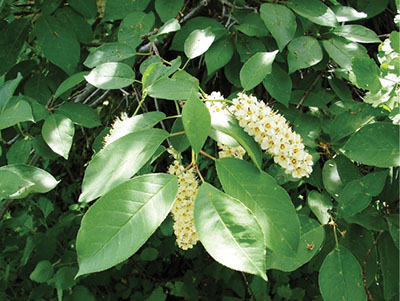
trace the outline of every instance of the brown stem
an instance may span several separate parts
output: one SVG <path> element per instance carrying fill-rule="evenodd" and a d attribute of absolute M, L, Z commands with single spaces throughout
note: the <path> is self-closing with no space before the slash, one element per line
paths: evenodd
<path fill-rule="evenodd" d="M 217 159 L 209 154 L 205 152 L 202 150 L 200 150 L 200 154 L 201 154 L 213 160 L 214 161 L 218 160 Z"/>
<path fill-rule="evenodd" d="M 296 109 L 300 108 L 300 107 L 304 101 L 305 99 L 310 93 L 318 81 L 320 79 L 321 75 L 318 75 L 307 90 L 300 100 L 296 107 Z"/>
<path fill-rule="evenodd" d="M 241 273 L 247 288 L 252 300 L 256 301 L 256 299 L 248 282 L 246 275 L 242 272 Z"/>
<path fill-rule="evenodd" d="M 367 261 L 374 248 L 377 244 L 379 239 L 383 232 L 384 231 L 380 231 L 377 236 L 373 244 L 368 251 L 363 261 L 362 268 L 362 276 L 364 288 L 368 297 L 368 301 L 373 301 L 373 299 L 371 293 L 369 292 L 367 283 L 366 278 L 366 273 L 365 273 Z"/>
<path fill-rule="evenodd" d="M 198 168 L 198 166 L 195 162 L 194 166 L 196 170 L 196 171 L 200 178 L 203 184 L 205 182 L 204 179 L 201 174 Z"/>

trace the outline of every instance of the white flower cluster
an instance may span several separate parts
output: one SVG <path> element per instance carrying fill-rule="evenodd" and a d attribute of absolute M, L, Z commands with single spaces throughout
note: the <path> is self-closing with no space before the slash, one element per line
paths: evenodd
<path fill-rule="evenodd" d="M 240 159 L 243 159 L 244 154 L 246 153 L 245 149 L 241 146 L 240 145 L 236 147 L 229 146 L 218 142 L 217 144 L 220 150 L 218 153 L 220 159 L 221 158 L 228 157 L 232 157 Z"/>
<path fill-rule="evenodd" d="M 219 92 L 214 91 L 209 95 L 207 95 L 207 100 L 220 100 L 218 101 L 206 101 L 206 105 L 211 115 L 217 113 L 230 114 L 228 110 L 228 106 L 221 100 L 224 100 L 224 96 Z M 217 144 L 220 150 L 218 154 L 220 158 L 229 157 L 233 157 L 237 158 L 242 159 L 246 151 L 243 147 L 239 146 L 234 147 L 217 142 Z"/>
<path fill-rule="evenodd" d="M 239 121 L 239 125 L 261 145 L 261 148 L 273 156 L 275 162 L 284 168 L 285 172 L 296 178 L 300 178 L 306 176 L 308 177 L 312 171 L 312 157 L 304 148 L 301 136 L 293 131 L 288 124 L 286 119 L 281 115 L 273 110 L 263 102 L 252 96 L 248 96 L 242 93 L 238 93 L 238 97 L 232 100 L 233 104 L 229 109 Z"/>
<path fill-rule="evenodd" d="M 186 250 L 193 247 L 199 239 L 197 232 L 195 231 L 193 214 L 194 208 L 194 202 L 199 186 L 193 168 L 184 171 L 184 167 L 180 164 L 178 160 L 174 160 L 173 164 L 168 168 L 168 173 L 178 176 L 178 191 L 171 211 L 174 221 L 175 221 L 173 226 L 176 239 L 178 245 L 181 249 Z M 175 150 L 167 150 L 173 155 L 175 159 L 177 158 Z"/>

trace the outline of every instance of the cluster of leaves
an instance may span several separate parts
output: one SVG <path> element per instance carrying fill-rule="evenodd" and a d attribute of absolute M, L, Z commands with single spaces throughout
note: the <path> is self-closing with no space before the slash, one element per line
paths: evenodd
<path fill-rule="evenodd" d="M 130 0 L 77 0 L 9 1 L 0 1 L 0 138 L 2 142 L 0 150 L 0 298 L 7 300 L 32 299 L 101 300 L 132 299 L 164 300 L 168 298 L 239 300 L 282 300 L 397 300 L 399 296 L 399 119 L 399 89 L 400 77 L 399 34 L 393 22 L 399 1 L 339 0 L 236 1 Z M 280 112 L 300 135 L 314 162 L 312 176 L 299 180 L 287 175 L 239 125 L 232 115 L 210 114 L 204 103 L 211 91 L 221 91 L 230 100 L 240 91 L 255 95 Z M 165 173 L 171 160 L 165 149 L 171 145 L 178 151 L 184 166 L 194 166 L 203 182 L 195 199 L 194 222 L 201 241 L 190 251 L 177 250 L 169 213 L 177 191 L 177 177 Z M 245 147 L 247 154 L 244 160 L 229 158 L 217 159 L 216 142 Z M 132 117 L 124 117 L 109 126 L 121 111 Z"/>

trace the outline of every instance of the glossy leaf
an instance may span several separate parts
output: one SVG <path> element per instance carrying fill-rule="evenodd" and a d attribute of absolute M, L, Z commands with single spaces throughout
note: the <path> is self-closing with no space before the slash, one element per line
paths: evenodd
<path fill-rule="evenodd" d="M 9 149 L 6 154 L 8 164 L 24 164 L 28 163 L 28 159 L 29 159 L 32 148 L 31 144 L 31 140 L 27 138 L 24 138 L 26 139 L 15 141 L 17 142 L 13 143 Z"/>
<path fill-rule="evenodd" d="M 92 128 L 101 125 L 100 118 L 96 111 L 90 107 L 86 105 L 79 103 L 75 103 L 69 102 L 71 103 L 66 103 L 62 104 L 58 109 L 57 107 L 56 113 L 63 115 L 69 118 L 74 123 L 81 126 L 88 128 Z"/>
<path fill-rule="evenodd" d="M 7 165 L 0 167 L 0 173 L 2 178 L 2 186 L 5 180 L 5 179 L 10 180 L 5 177 L 2 177 L 6 174 L 1 174 L 3 171 L 10 172 L 16 176 L 12 176 L 12 180 L 18 179 L 16 183 L 20 186 L 17 191 L 6 197 L 13 199 L 18 199 L 26 197 L 31 192 L 45 193 L 53 189 L 59 182 L 50 174 L 44 170 L 29 165 L 19 164 L 15 164 L 11 165 Z"/>
<path fill-rule="evenodd" d="M 132 57 L 136 55 L 135 49 L 128 45 L 123 43 L 114 42 L 112 43 L 106 43 L 98 47 L 92 51 L 86 59 L 83 64 L 89 68 L 93 68 L 104 63 L 113 62 L 118 62 Z"/>
<path fill-rule="evenodd" d="M 235 25 L 234 28 L 248 36 L 262 37 L 266 36 L 269 32 L 267 28 L 259 14 L 254 12 L 250 12 L 241 20 L 240 25 Z"/>
<path fill-rule="evenodd" d="M 272 72 L 265 77 L 263 81 L 263 84 L 268 93 L 280 103 L 288 107 L 290 98 L 291 97 L 292 83 L 291 79 L 287 72 L 281 68 L 276 64 L 272 64 Z"/>
<path fill-rule="evenodd" d="M 338 215 L 341 217 L 347 217 L 352 216 L 366 208 L 370 204 L 371 200 L 371 196 L 367 194 L 364 186 L 360 180 L 355 180 L 348 183 L 344 188 L 338 200 L 339 204 L 338 209 Z"/>
<path fill-rule="evenodd" d="M 339 22 L 343 22 L 354 21 L 366 18 L 367 14 L 363 12 L 360 12 L 353 8 L 349 6 L 336 5 L 331 7 L 332 10 L 335 14 L 338 21 Z"/>
<path fill-rule="evenodd" d="M 274 252 L 270 250 L 267 250 L 267 269 L 275 269 L 287 272 L 294 271 L 307 262 L 319 251 L 322 244 L 324 242 L 325 234 L 323 227 L 316 221 L 304 215 L 299 215 L 299 217 L 301 228 L 301 232 L 299 246 L 295 257 L 289 257 L 285 256 L 279 252 Z"/>
<path fill-rule="evenodd" d="M 307 203 L 311 210 L 318 219 L 321 224 L 323 225 L 327 224 L 330 220 L 331 216 L 328 211 L 332 209 L 333 205 L 329 195 L 325 192 L 321 193 L 315 190 L 308 192 L 307 201 Z"/>
<path fill-rule="evenodd" d="M 135 74 L 131 68 L 127 64 L 114 62 L 102 64 L 93 69 L 89 74 L 85 76 L 86 81 L 87 81 L 92 85 L 98 88 L 103 89 L 118 89 L 123 88 L 133 83 L 135 78 Z"/>
<path fill-rule="evenodd" d="M 291 41 L 288 47 L 288 56 L 289 74 L 297 70 L 310 67 L 320 62 L 323 57 L 323 53 L 318 41 L 314 38 L 309 36 L 305 36 L 303 37 L 299 37 Z"/>
<path fill-rule="evenodd" d="M 359 131 L 352 135 L 343 148 L 343 152 L 347 157 L 360 163 L 380 167 L 400 166 L 399 133 L 399 127 L 400 126 L 388 123 L 378 122 L 377 123 L 369 124 L 360 129 Z"/>
<path fill-rule="evenodd" d="M 399 223 L 400 219 L 399 214 L 395 213 L 388 216 L 386 218 L 388 225 L 389 231 L 392 238 L 396 247 L 399 249 L 400 245 L 399 244 L 400 232 L 399 227 Z"/>
<path fill-rule="evenodd" d="M 260 15 L 268 29 L 276 41 L 278 45 L 280 51 L 292 40 L 295 34 L 297 26 L 296 20 L 295 16 L 292 11 L 285 6 L 279 4 L 271 3 L 263 3 L 260 8 Z"/>
<path fill-rule="evenodd" d="M 47 117 L 42 127 L 42 134 L 43 138 L 48 145 L 53 151 L 66 159 L 68 159 L 69 152 L 71 148 L 74 134 L 75 131 L 73 122 L 67 117 L 63 115 L 59 114 L 53 114 Z"/>
<path fill-rule="evenodd" d="M 272 72 L 272 64 L 278 51 L 278 50 L 271 52 L 259 52 L 253 55 L 243 66 L 240 71 L 240 78 L 241 84 L 244 90 L 249 90 L 253 88 L 263 81 L 266 76 Z"/>
<path fill-rule="evenodd" d="M 174 100 L 188 99 L 192 93 L 192 91 L 198 91 L 198 85 L 192 81 L 187 79 L 169 78 L 161 78 L 155 82 L 148 88 L 147 92 L 149 96 L 156 98 Z"/>
<path fill-rule="evenodd" d="M 366 294 L 364 290 L 361 272 L 361 267 L 357 260 L 348 249 L 341 245 L 337 245 L 332 252 L 330 252 L 324 260 L 320 269 L 318 281 L 320 289 L 323 299 L 327 301 L 334 300 L 366 300 Z"/>
<path fill-rule="evenodd" d="M 205 56 L 205 60 L 207 68 L 208 75 L 211 75 L 215 71 L 225 66 L 231 59 L 233 55 L 234 51 L 234 47 L 232 43 L 229 39 L 222 39 L 212 44 Z"/>
<path fill-rule="evenodd" d="M 221 113 L 211 114 L 211 127 L 215 130 L 222 132 L 222 133 L 232 137 L 235 140 L 244 148 L 251 158 L 256 166 L 261 170 L 261 166 L 263 154 L 262 153 L 260 147 L 251 136 L 248 135 L 239 125 L 237 120 L 230 115 L 225 114 Z"/>
<path fill-rule="evenodd" d="M 389 233 L 388 232 L 384 232 L 378 242 L 378 249 L 381 271 L 382 269 L 383 281 L 383 291 L 385 300 L 389 300 L 399 294 L 399 262 L 398 249 L 395 245 Z"/>
<path fill-rule="evenodd" d="M 162 36 L 160 35 L 166 34 L 180 30 L 181 27 L 178 20 L 174 18 L 164 22 L 166 23 L 162 25 L 157 32 L 153 37 Z"/>
<path fill-rule="evenodd" d="M 380 80 L 380 71 L 374 60 L 370 58 L 364 57 L 356 57 L 352 59 L 352 69 L 353 73 L 350 76 L 350 80 L 358 87 L 362 89 L 369 90 L 373 93 L 377 93 L 382 87 Z"/>
<path fill-rule="evenodd" d="M 160 20 L 164 22 L 172 18 L 175 18 L 178 14 L 182 7 L 184 3 L 184 0 L 177 0 L 173 1 L 165 0 L 155 0 L 155 10 L 160 18 Z"/>
<path fill-rule="evenodd" d="M 155 15 L 151 12 L 147 13 L 147 14 L 141 11 L 134 11 L 130 10 L 128 15 L 124 18 L 120 25 L 118 32 L 118 42 L 126 44 L 132 48 L 132 49 L 136 49 L 143 41 L 140 36 L 149 32 L 153 29 L 153 25 L 155 21 Z M 133 4 L 135 2 L 129 1 Z"/>
<path fill-rule="evenodd" d="M 209 254 L 218 262 L 232 269 L 258 275 L 267 281 L 265 255 L 265 248 L 262 229 L 253 213 L 240 201 L 224 193 L 207 183 L 203 183 L 198 191 L 195 201 L 194 216 L 195 228 L 203 245 Z"/>
<path fill-rule="evenodd" d="M 0 86 L 0 109 L 2 109 L 5 104 L 9 102 L 9 101 L 12 97 L 16 89 L 23 78 L 21 74 L 22 73 L 18 73 L 16 78 L 2 83 Z"/>
<path fill-rule="evenodd" d="M 63 69 L 67 74 L 72 75 L 79 61 L 80 55 L 80 47 L 75 34 L 72 29 L 64 26 L 55 18 L 48 15 L 42 15 L 36 20 L 35 27 L 38 43 L 39 46 L 45 57 L 49 59 L 53 63 Z"/>
<path fill-rule="evenodd" d="M 45 260 L 38 262 L 35 268 L 30 275 L 30 279 L 38 283 L 44 283 L 48 281 L 53 275 L 54 273 L 54 269 L 50 262 L 46 260 Z"/>
<path fill-rule="evenodd" d="M 367 50 L 363 46 L 359 44 L 354 42 L 350 42 L 345 39 L 339 37 L 335 37 L 327 40 L 322 41 L 324 48 L 332 59 L 341 67 L 350 71 L 352 67 L 352 59 L 356 57 L 367 57 Z"/>
<path fill-rule="evenodd" d="M 303 17 L 308 19 L 314 23 L 322 26 L 335 27 L 339 25 L 335 15 L 333 11 L 320 0 L 309 0 L 305 2 L 301 0 L 291 0 L 286 2 L 286 5 L 293 10 L 298 14 Z"/>
<path fill-rule="evenodd" d="M 271 249 L 275 252 L 286 256 L 295 257 L 299 243 L 300 231 L 300 224 L 296 212 L 289 196 L 284 189 L 281 188 L 271 176 L 266 173 L 259 170 L 247 162 L 242 160 L 231 158 L 224 158 L 217 161 L 216 165 L 218 176 L 226 193 L 242 201 L 256 216 L 263 230 L 267 247 Z"/>
<path fill-rule="evenodd" d="M 184 46 L 184 51 L 186 56 L 190 59 L 196 58 L 206 52 L 210 47 L 214 41 L 215 35 L 209 27 L 205 29 L 201 29 L 195 30 L 189 35 L 185 41 Z"/>
<path fill-rule="evenodd" d="M 68 0 L 68 2 L 74 9 L 87 18 L 91 19 L 96 17 L 97 8 L 96 5 L 96 1 L 94 0 Z"/>
<path fill-rule="evenodd" d="M 75 87 L 84 81 L 84 76 L 89 74 L 89 72 L 87 71 L 82 71 L 84 72 L 80 72 L 69 77 L 62 82 L 57 89 L 54 95 L 54 99 L 56 99 L 63 94 L 69 90 Z"/>
<path fill-rule="evenodd" d="M 82 184 L 82 192 L 79 198 L 79 202 L 89 202 L 106 193 L 118 185 L 132 177 L 151 157 L 164 139 L 168 136 L 168 133 L 160 129 L 148 129 L 128 134 L 109 144 L 95 155 L 86 169 L 84 178 Z"/>
<path fill-rule="evenodd" d="M 208 110 L 204 104 L 200 100 L 193 92 L 185 104 L 182 111 L 182 121 L 185 133 L 194 151 L 197 153 L 201 150 L 208 136 L 209 131 L 211 126 L 211 118 Z"/>
<path fill-rule="evenodd" d="M 20 100 L 15 103 L 8 106 L 5 110 L 0 113 L 0 130 L 6 128 L 7 128 L 16 124 L 25 121 L 34 121 L 34 119 L 32 115 L 32 110 L 30 106 L 27 102 L 23 100 Z"/>
<path fill-rule="evenodd" d="M 177 192 L 177 180 L 175 176 L 164 174 L 149 174 L 131 179 L 114 188 L 98 200 L 87 212 L 83 218 L 77 238 L 77 248 L 79 268 L 78 276 L 107 269 L 125 260 L 135 253 L 148 239 L 160 225 L 170 211 Z"/>
<path fill-rule="evenodd" d="M 132 12 L 141 12 L 145 10 L 151 0 L 134 0 L 136 1 L 128 0 L 107 0 L 105 4 L 104 15 L 103 20 L 106 21 L 123 19 Z"/>
<path fill-rule="evenodd" d="M 182 134 L 183 135 L 177 135 L 169 137 L 172 147 L 179 152 L 182 152 L 186 150 L 190 145 L 189 141 L 186 135 Z M 171 134 L 173 133 L 180 132 L 184 131 L 183 123 L 182 122 L 182 118 L 176 118 L 171 129 Z"/>
<path fill-rule="evenodd" d="M 351 41 L 363 43 L 381 43 L 381 41 L 375 32 L 361 25 L 344 25 L 342 26 L 334 28 L 336 29 L 332 32 L 337 35 L 345 38 Z"/>

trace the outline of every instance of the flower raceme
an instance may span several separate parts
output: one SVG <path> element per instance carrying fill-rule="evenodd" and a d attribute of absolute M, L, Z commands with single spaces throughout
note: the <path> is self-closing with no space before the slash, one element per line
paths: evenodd
<path fill-rule="evenodd" d="M 194 202 L 199 186 L 194 172 L 194 168 L 191 168 L 185 171 L 184 168 L 177 159 L 177 155 L 176 151 L 172 149 L 168 149 L 175 159 L 168 169 L 168 173 L 178 176 L 178 191 L 171 211 L 174 222 L 173 228 L 177 243 L 180 248 L 184 250 L 190 249 L 196 244 L 199 239 L 196 231 L 194 225 L 193 213 L 194 209 Z"/>
<path fill-rule="evenodd" d="M 304 148 L 301 136 L 293 131 L 290 127 L 286 119 L 281 115 L 273 110 L 263 102 L 252 96 L 248 96 L 242 93 L 238 93 L 238 97 L 232 100 L 233 105 L 229 107 L 229 111 L 232 112 L 238 121 L 240 126 L 260 144 L 261 148 L 274 157 L 274 162 L 278 164 L 284 169 L 286 173 L 291 175 L 296 178 L 308 177 L 312 171 L 312 157 Z"/>

